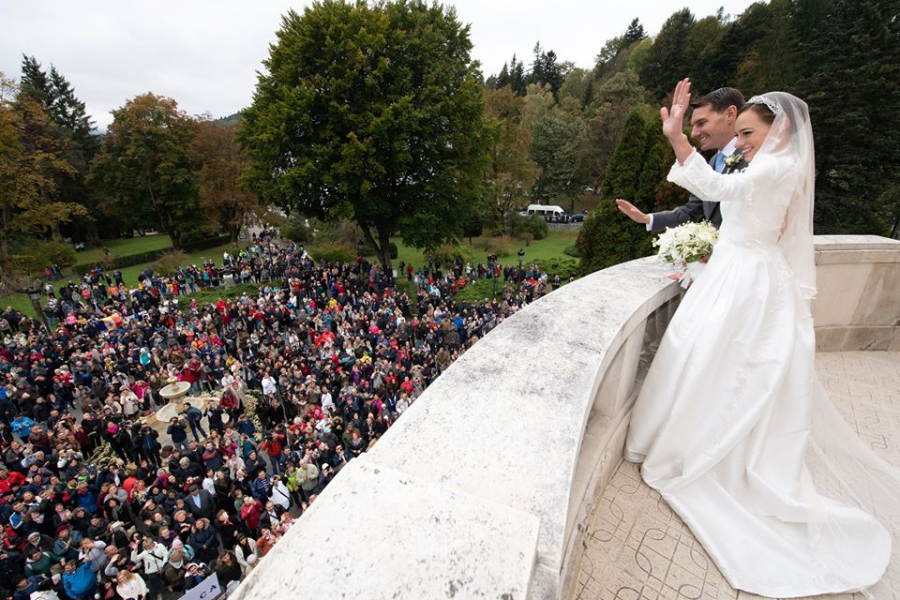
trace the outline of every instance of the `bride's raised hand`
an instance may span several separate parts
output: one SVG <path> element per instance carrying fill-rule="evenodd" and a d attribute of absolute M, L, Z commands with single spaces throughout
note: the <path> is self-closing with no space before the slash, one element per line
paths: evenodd
<path fill-rule="evenodd" d="M 684 119 L 690 100 L 690 82 L 688 77 L 678 82 L 673 95 L 671 108 L 662 107 L 660 111 L 663 123 L 663 132 L 666 137 L 670 139 L 683 135 L 683 125 Z"/>

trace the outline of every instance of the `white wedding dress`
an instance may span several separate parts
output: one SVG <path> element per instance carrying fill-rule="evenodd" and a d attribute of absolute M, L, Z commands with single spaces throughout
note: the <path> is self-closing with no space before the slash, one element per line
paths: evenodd
<path fill-rule="evenodd" d="M 643 464 L 642 476 L 686 522 L 733 588 L 778 598 L 861 590 L 879 582 L 891 557 L 892 536 L 866 511 L 825 497 L 818 492 L 808 461 L 815 394 L 820 393 L 814 369 L 815 338 L 807 293 L 798 262 L 792 265 L 784 243 L 792 230 L 784 224 L 798 196 L 810 157 L 779 151 L 758 154 L 743 174 L 719 175 L 695 152 L 683 166 L 674 165 L 668 178 L 706 201 L 721 201 L 723 224 L 712 257 L 684 297 L 663 338 L 636 402 L 626 443 L 625 459 Z"/>

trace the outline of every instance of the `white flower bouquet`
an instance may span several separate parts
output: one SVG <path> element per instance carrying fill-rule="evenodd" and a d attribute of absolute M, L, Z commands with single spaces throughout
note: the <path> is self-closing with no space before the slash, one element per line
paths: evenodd
<path fill-rule="evenodd" d="M 653 242 L 653 246 L 658 248 L 658 256 L 669 263 L 682 265 L 686 269 L 681 281 L 682 287 L 687 288 L 690 284 L 699 274 L 705 259 L 710 253 L 718 238 L 718 231 L 707 220 L 697 223 L 686 223 L 674 228 L 668 228 Z"/>

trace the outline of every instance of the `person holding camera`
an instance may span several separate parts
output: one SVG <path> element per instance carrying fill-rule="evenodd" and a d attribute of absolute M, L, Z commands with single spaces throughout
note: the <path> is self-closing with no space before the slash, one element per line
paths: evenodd
<path fill-rule="evenodd" d="M 184 452 L 189 452 L 189 448 L 187 444 L 187 428 L 186 428 L 183 420 L 179 417 L 173 417 L 167 429 L 167 433 L 170 437 L 175 448 L 183 451 Z"/>

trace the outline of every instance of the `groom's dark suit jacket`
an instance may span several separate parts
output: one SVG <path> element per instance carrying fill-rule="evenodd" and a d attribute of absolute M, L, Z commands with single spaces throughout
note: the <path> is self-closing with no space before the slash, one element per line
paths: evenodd
<path fill-rule="evenodd" d="M 716 229 L 720 228 L 722 220 L 719 202 L 706 202 L 692 194 L 686 204 L 671 210 L 653 213 L 653 233 L 661 232 L 668 228 L 677 226 L 687 222 L 699 222 L 707 219 Z M 743 170 L 748 164 L 742 160 L 733 169 L 725 168 L 724 175 Z M 715 168 L 715 154 L 708 162 L 711 167 Z"/>

